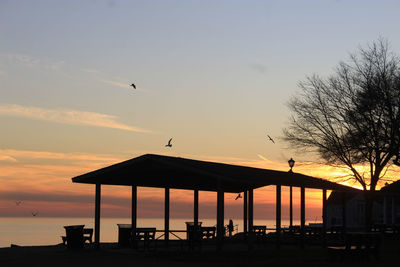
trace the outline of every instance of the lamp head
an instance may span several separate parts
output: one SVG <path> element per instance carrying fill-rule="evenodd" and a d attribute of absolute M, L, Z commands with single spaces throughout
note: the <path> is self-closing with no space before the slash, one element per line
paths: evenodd
<path fill-rule="evenodd" d="M 294 158 L 290 158 L 290 160 L 288 162 L 290 168 L 289 172 L 292 172 L 292 168 L 294 167 L 295 161 L 292 159 Z"/>

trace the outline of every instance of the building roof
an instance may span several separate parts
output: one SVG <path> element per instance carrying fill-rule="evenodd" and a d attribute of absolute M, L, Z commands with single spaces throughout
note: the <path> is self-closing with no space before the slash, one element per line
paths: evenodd
<path fill-rule="evenodd" d="M 343 196 L 342 192 L 334 191 L 332 191 L 327 200 L 327 204 L 330 205 L 342 205 L 343 201 Z M 363 192 L 361 191 L 359 192 L 354 192 L 346 193 L 345 199 L 348 201 L 359 195 Z"/>
<path fill-rule="evenodd" d="M 398 180 L 390 184 L 388 184 L 381 188 L 380 191 L 387 194 L 400 194 L 400 180 Z"/>
<path fill-rule="evenodd" d="M 150 154 L 147 154 L 72 178 L 72 181 L 78 183 L 120 185 L 134 185 L 138 186 L 180 189 L 195 189 L 209 191 L 217 191 L 221 190 L 225 192 L 239 193 L 249 189 L 253 189 L 269 185 L 276 185 L 312 188 L 342 191 L 355 191 L 356 189 L 317 178 L 296 173 L 278 171 L 212 162 L 202 161 L 190 159 Z"/>

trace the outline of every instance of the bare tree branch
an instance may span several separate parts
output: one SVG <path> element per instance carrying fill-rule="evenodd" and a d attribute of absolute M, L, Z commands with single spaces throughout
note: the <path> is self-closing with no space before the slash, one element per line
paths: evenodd
<path fill-rule="evenodd" d="M 289 125 L 284 131 L 285 140 L 295 147 L 318 153 L 327 164 L 345 165 L 351 173 L 353 180 L 358 183 L 366 190 L 375 190 L 378 183 L 387 172 L 387 167 L 393 157 L 400 159 L 400 61 L 398 56 L 391 52 L 387 40 L 379 39 L 365 48 L 360 48 L 357 53 L 350 55 L 349 61 L 339 63 L 334 74 L 327 78 L 322 78 L 314 74 L 299 83 L 300 93 L 290 100 L 288 105 L 292 112 Z M 359 163 L 370 167 L 368 172 L 361 172 L 355 167 Z"/>

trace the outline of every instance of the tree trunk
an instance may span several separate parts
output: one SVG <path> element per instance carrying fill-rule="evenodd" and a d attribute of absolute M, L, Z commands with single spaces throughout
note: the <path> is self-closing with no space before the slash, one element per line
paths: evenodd
<path fill-rule="evenodd" d="M 365 192 L 364 190 L 365 208 L 365 229 L 367 232 L 371 230 L 374 223 L 375 223 L 373 219 L 373 207 L 374 195 L 374 191 L 368 190 L 366 190 Z"/>

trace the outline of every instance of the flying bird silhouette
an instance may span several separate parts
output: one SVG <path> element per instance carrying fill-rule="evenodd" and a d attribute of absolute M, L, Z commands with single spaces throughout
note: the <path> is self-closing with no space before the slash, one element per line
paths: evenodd
<path fill-rule="evenodd" d="M 31 212 L 32 216 L 35 216 L 33 217 L 37 216 L 39 212 Z"/>
<path fill-rule="evenodd" d="M 274 140 L 268 135 L 267 136 L 271 142 L 275 144 Z"/>
<path fill-rule="evenodd" d="M 172 142 L 172 137 L 168 142 L 168 144 L 164 146 L 167 147 L 172 147 L 171 140 Z"/>
<path fill-rule="evenodd" d="M 236 196 L 235 200 L 238 200 L 239 198 L 243 198 L 242 197 L 240 193 Z"/>
<path fill-rule="evenodd" d="M 22 202 L 23 201 L 15 201 L 16 205 L 19 206 Z"/>
<path fill-rule="evenodd" d="M 132 86 L 135 90 L 136 88 L 136 87 L 134 83 L 133 83 L 129 86 Z"/>

